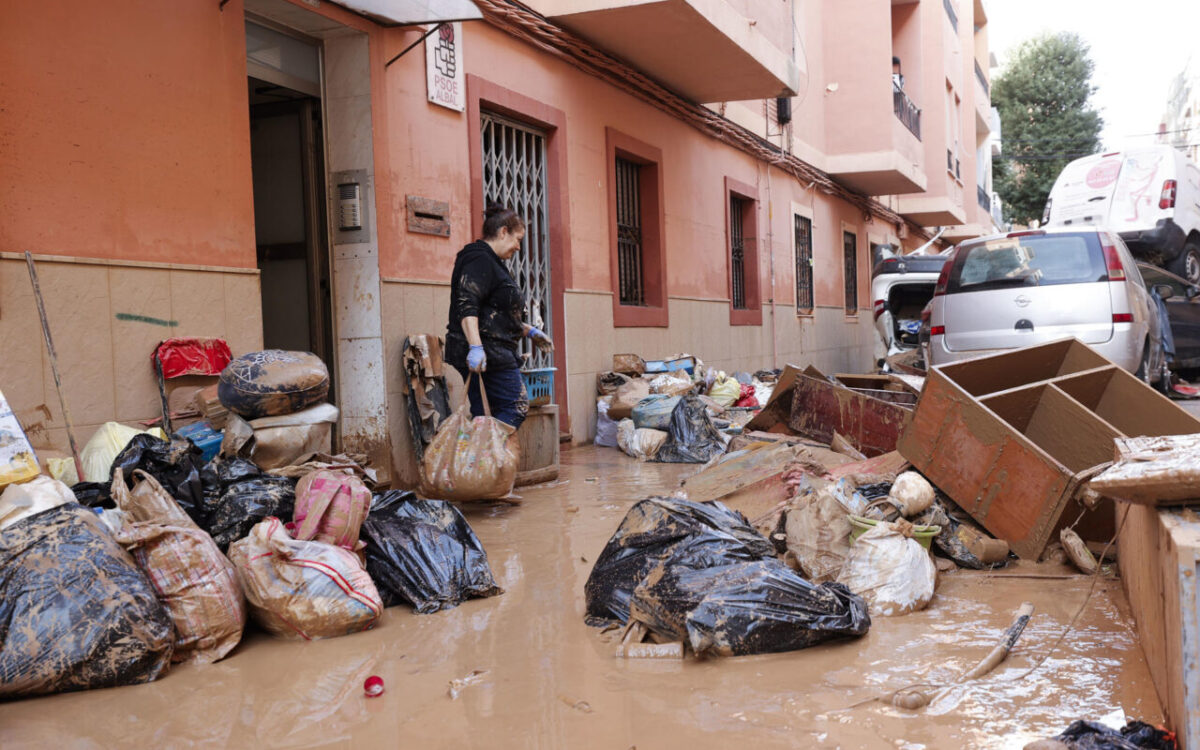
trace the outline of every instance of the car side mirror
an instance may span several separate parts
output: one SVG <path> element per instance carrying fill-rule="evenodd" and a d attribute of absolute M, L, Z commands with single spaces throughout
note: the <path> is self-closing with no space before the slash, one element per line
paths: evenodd
<path fill-rule="evenodd" d="M 1174 290 L 1172 286 L 1168 284 L 1157 284 L 1152 287 L 1154 291 L 1161 299 L 1166 300 L 1172 298 L 1174 295 Z"/>

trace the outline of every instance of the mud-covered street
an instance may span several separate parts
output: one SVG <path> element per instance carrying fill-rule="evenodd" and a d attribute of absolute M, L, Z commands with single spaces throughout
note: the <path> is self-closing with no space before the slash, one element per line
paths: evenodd
<path fill-rule="evenodd" d="M 432 615 L 416 615 L 407 606 L 388 608 L 375 630 L 312 643 L 280 641 L 256 631 L 220 663 L 204 666 L 181 665 L 151 684 L 24 700 L 0 706 L 0 748 L 275 747 L 667 748 L 672 747 L 1019 748 L 1032 739 L 1056 734 L 1077 718 L 1121 714 L 1159 723 L 1161 714 L 1118 580 L 1104 576 L 1075 627 L 1051 658 L 1031 676 L 1021 677 L 1053 644 L 1088 593 L 1090 579 L 1064 565 L 1016 563 L 994 573 L 961 570 L 939 575 L 936 595 L 928 609 L 901 617 L 874 617 L 867 636 L 783 654 L 701 660 L 616 659 L 617 630 L 604 633 L 583 623 L 583 586 L 595 558 L 629 507 L 644 496 L 672 491 L 693 468 L 636 462 L 615 451 L 588 447 L 564 451 L 561 481 L 520 491 L 524 504 L 467 506 L 466 515 L 487 549 L 497 581 L 507 592 Z M 907 712 L 877 703 L 848 707 L 912 682 L 947 680 L 988 653 L 1023 600 L 1035 604 L 1035 615 L 1009 659 L 987 679 L 957 690 L 920 712 Z M 370 674 L 383 677 L 386 693 L 366 699 L 362 683 Z M 450 683 L 484 670 L 450 698 Z"/>

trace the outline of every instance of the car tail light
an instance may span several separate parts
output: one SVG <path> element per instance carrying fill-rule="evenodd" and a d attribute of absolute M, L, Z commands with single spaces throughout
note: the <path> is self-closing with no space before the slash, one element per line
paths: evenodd
<path fill-rule="evenodd" d="M 1134 322 L 1133 315 L 1130 313 L 1121 313 L 1112 315 L 1112 323 L 1130 323 Z"/>
<path fill-rule="evenodd" d="M 943 266 L 938 277 L 933 297 L 945 295 L 947 290 L 949 276 L 953 262 L 953 254 Z"/>
<path fill-rule="evenodd" d="M 932 326 L 930 332 L 931 336 L 941 335 L 945 335 L 945 326 Z"/>
<path fill-rule="evenodd" d="M 873 308 L 874 310 L 874 319 L 878 319 L 887 309 L 887 305 L 886 300 L 875 300 Z"/>
<path fill-rule="evenodd" d="M 1126 274 L 1121 260 L 1115 245 L 1107 243 L 1103 245 L 1103 252 L 1109 281 L 1126 281 Z"/>
<path fill-rule="evenodd" d="M 1164 209 L 1174 208 L 1176 203 L 1177 184 L 1176 180 L 1168 180 L 1164 181 L 1160 197 L 1159 208 Z"/>

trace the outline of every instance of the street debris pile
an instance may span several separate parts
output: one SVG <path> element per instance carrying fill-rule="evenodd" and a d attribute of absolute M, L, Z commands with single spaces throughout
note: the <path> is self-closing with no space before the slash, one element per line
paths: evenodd
<path fill-rule="evenodd" d="M 704 465 L 670 498 L 650 498 L 634 505 L 596 562 L 586 586 L 588 623 L 625 625 L 619 656 L 733 655 L 800 648 L 829 638 L 864 634 L 873 618 L 899 616 L 935 605 L 938 576 L 957 569 L 987 570 L 1019 560 L 1069 559 L 1086 575 L 1110 572 L 1121 507 L 1134 504 L 1200 502 L 1196 481 L 1200 422 L 1081 342 L 1065 340 L 938 367 L 926 375 L 826 375 L 813 367 L 727 376 L 686 355 L 659 362 L 619 355 L 612 372 L 599 375 L 597 444 L 615 445 L 640 460 L 683 461 Z M 705 628 L 716 601 L 733 588 L 740 592 L 741 620 L 721 614 L 725 630 L 742 627 L 730 640 L 716 642 Z M 795 619 L 806 636 L 755 638 L 758 619 L 770 624 L 795 609 L 808 613 Z M 909 691 L 893 705 L 915 708 L 927 704 L 933 693 Z M 1025 624 L 1022 620 L 996 661 L 1008 653 Z M 740 398 L 753 406 L 739 413 Z"/>
<path fill-rule="evenodd" d="M 223 340 L 171 339 L 158 346 L 151 360 L 160 379 L 163 415 L 146 429 L 112 422 L 100 427 L 78 457 L 40 462 L 24 430 L 0 393 L 0 699 L 146 682 L 162 677 L 173 662 L 211 663 L 230 655 L 241 640 L 249 619 L 276 637 L 306 640 L 339 636 L 375 627 L 385 606 L 408 603 L 420 614 L 453 607 L 468 598 L 500 594 L 484 551 L 463 515 L 450 504 L 404 492 L 375 493 L 376 476 L 363 457 L 331 454 L 331 429 L 339 413 L 327 400 L 330 379 L 323 363 L 313 354 L 267 350 L 233 358 Z M 166 380 L 188 378 L 167 395 Z"/>

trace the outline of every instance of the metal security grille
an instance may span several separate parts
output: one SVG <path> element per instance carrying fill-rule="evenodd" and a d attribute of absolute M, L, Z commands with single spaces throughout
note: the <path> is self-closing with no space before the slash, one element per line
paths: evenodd
<path fill-rule="evenodd" d="M 845 313 L 854 315 L 858 311 L 857 288 L 857 243 L 856 234 L 849 232 L 844 232 L 843 242 L 844 246 L 844 271 L 845 293 Z"/>
<path fill-rule="evenodd" d="M 520 251 L 507 262 L 508 268 L 526 297 L 526 321 L 553 336 L 550 250 L 547 219 L 546 133 L 528 126 L 484 111 L 481 115 L 483 184 L 485 203 L 498 203 L 516 211 L 526 221 L 526 234 Z M 527 339 L 521 343 L 521 354 L 528 354 L 525 369 L 549 368 L 554 366 L 553 355 L 534 350 Z"/>
<path fill-rule="evenodd" d="M 734 309 L 746 309 L 745 263 L 744 222 L 745 200 L 735 196 L 731 196 L 729 209 L 732 294 L 732 305 Z"/>
<path fill-rule="evenodd" d="M 809 218 L 796 214 L 794 218 L 794 231 L 796 255 L 796 307 L 798 313 L 811 313 L 814 307 L 813 292 L 812 231 L 812 222 Z"/>
<path fill-rule="evenodd" d="M 625 305 L 644 306 L 646 302 L 643 272 L 640 182 L 640 165 L 617 156 L 615 160 L 619 284 L 620 304 Z"/>

